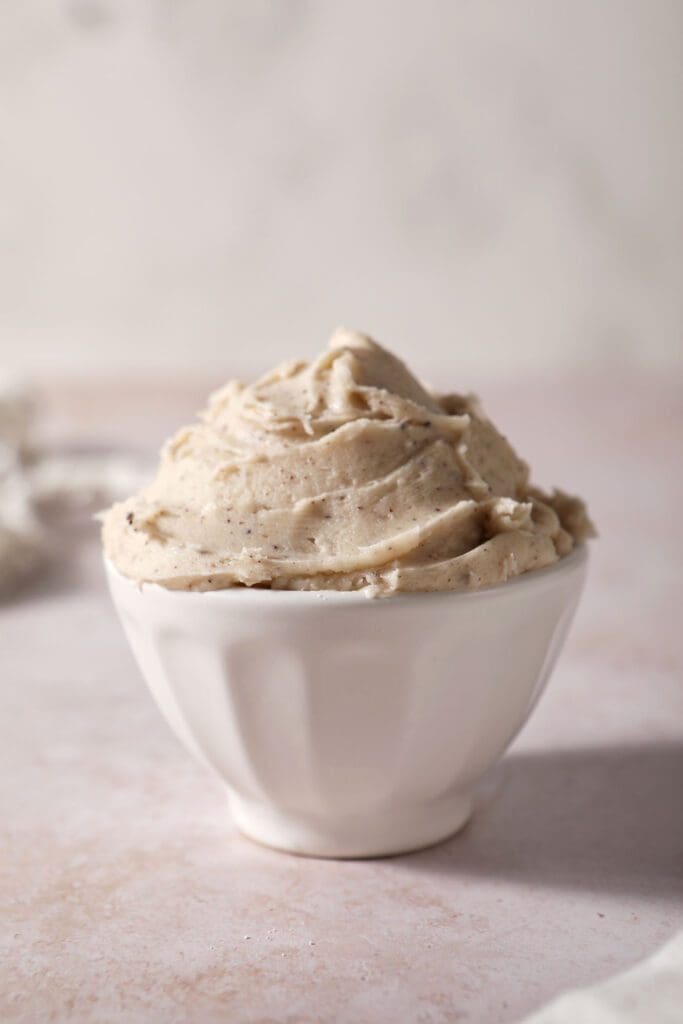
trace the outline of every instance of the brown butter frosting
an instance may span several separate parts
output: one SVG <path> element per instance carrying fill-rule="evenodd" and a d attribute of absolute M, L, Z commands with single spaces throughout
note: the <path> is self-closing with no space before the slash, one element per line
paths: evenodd
<path fill-rule="evenodd" d="M 285 363 L 249 387 L 233 381 L 214 394 L 198 423 L 183 429 L 164 446 L 156 479 L 141 493 L 109 509 L 103 516 L 104 553 L 125 576 L 177 589 L 206 590 L 242 585 L 283 589 L 346 590 L 365 589 L 368 594 L 477 588 L 552 564 L 594 532 L 582 502 L 559 491 L 547 495 L 529 484 L 529 469 L 484 414 L 475 397 L 431 394 L 414 378 L 402 362 L 365 335 L 340 329 L 317 361 Z"/>

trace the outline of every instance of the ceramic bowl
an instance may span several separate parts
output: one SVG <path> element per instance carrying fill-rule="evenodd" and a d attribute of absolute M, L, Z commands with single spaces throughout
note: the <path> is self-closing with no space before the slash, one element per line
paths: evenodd
<path fill-rule="evenodd" d="M 546 683 L 568 631 L 581 591 L 587 567 L 587 549 L 580 547 L 553 566 L 486 589 L 470 592 L 421 593 L 369 600 L 362 593 L 277 591 L 240 588 L 207 592 L 172 591 L 153 584 L 136 584 L 106 563 L 111 594 L 143 675 L 167 722 L 190 751 L 225 781 L 235 822 L 243 833 L 266 845 L 301 854 L 331 857 L 365 857 L 400 853 L 433 844 L 462 828 L 471 813 L 473 785 L 499 758 L 528 717 Z"/>

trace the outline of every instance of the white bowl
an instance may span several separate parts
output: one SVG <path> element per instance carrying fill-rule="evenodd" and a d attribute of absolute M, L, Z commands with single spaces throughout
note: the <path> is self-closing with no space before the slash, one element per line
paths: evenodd
<path fill-rule="evenodd" d="M 582 546 L 553 566 L 480 591 L 423 593 L 368 600 L 362 593 L 277 591 L 239 588 L 207 592 L 172 591 L 153 584 L 138 585 L 106 563 L 111 595 L 143 674 L 164 716 L 184 744 L 225 781 L 235 822 L 245 834 L 266 845 L 297 853 L 331 857 L 366 857 L 406 852 L 437 842 L 463 827 L 471 812 L 473 785 L 503 752 L 528 717 L 549 676 L 569 628 L 587 570 L 587 551 Z"/>

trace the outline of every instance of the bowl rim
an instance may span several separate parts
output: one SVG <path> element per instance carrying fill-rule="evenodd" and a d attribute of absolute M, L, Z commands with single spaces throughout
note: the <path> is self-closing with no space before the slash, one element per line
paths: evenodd
<path fill-rule="evenodd" d="M 374 597 L 363 590 L 292 590 L 239 586 L 203 591 L 169 588 L 151 581 L 138 581 L 122 573 L 103 552 L 103 560 L 107 574 L 119 583 L 138 591 L 178 602 L 183 600 L 211 602 L 266 599 L 270 604 L 274 601 L 293 604 L 308 604 L 322 602 L 327 604 L 348 605 L 366 601 L 377 607 L 387 607 L 410 601 L 463 601 L 482 600 L 520 589 L 554 584 L 558 577 L 565 577 L 584 570 L 588 561 L 588 544 L 580 541 L 569 553 L 547 567 L 527 571 L 507 580 L 471 590 L 407 591 Z"/>

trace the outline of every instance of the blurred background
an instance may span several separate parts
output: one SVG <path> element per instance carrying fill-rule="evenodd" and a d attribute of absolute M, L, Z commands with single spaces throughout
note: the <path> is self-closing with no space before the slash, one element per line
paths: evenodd
<path fill-rule="evenodd" d="M 683 265 L 683 5 L 677 0 L 519 0 L 509 2 L 358 0 L 26 0 L 0 6 L 0 196 L 0 364 L 43 381 L 124 378 L 144 374 L 221 378 L 262 372 L 278 359 L 316 354 L 337 324 L 360 327 L 395 349 L 428 379 L 447 371 L 450 388 L 467 388 L 485 378 L 604 368 L 680 367 Z"/>

